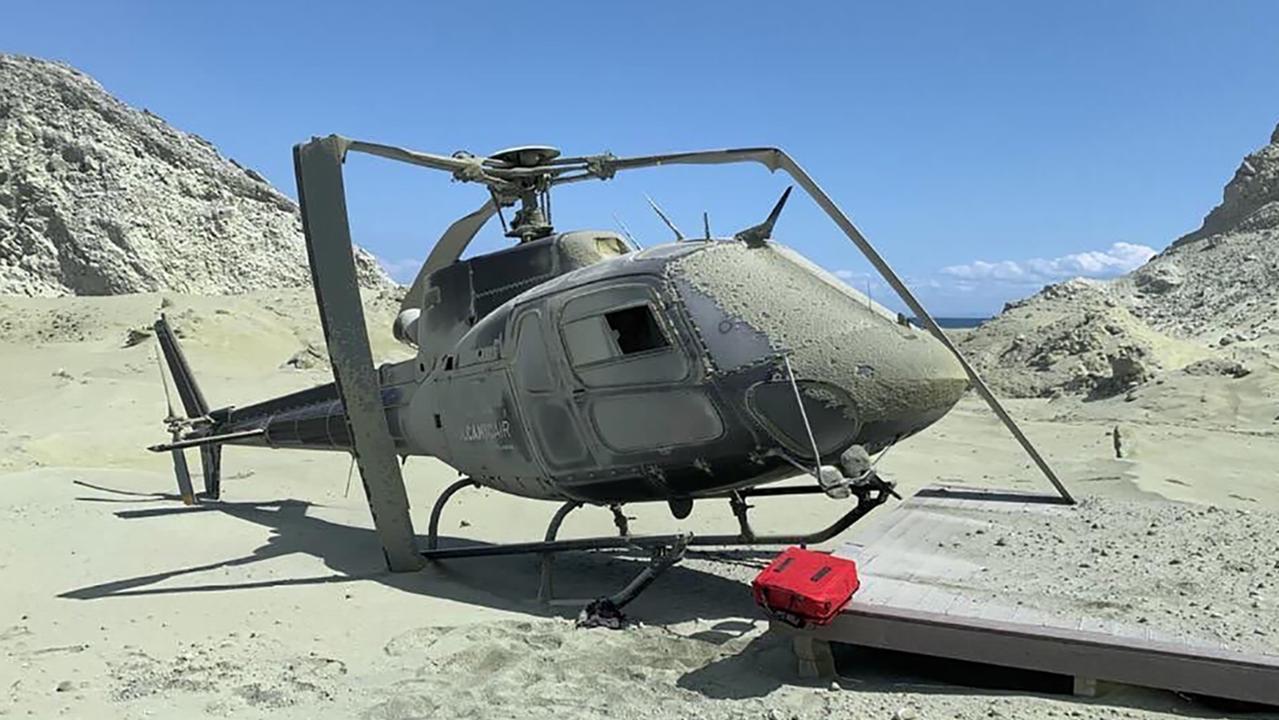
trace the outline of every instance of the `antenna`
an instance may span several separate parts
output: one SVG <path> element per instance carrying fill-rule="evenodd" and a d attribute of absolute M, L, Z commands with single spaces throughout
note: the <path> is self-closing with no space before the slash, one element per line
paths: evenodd
<path fill-rule="evenodd" d="M 708 212 L 704 211 L 703 213 L 704 229 L 704 237 L 707 241 L 711 240 L 711 232 L 709 222 L 709 217 Z"/>
<path fill-rule="evenodd" d="M 686 239 L 682 233 L 674 224 L 670 219 L 660 208 L 651 197 L 645 194 L 645 198 L 654 211 L 675 235 L 677 241 L 682 241 Z"/>
<path fill-rule="evenodd" d="M 758 247 L 771 237 L 773 228 L 791 193 L 792 187 L 788 186 L 763 223 L 739 232 L 734 235 L 734 239 L 743 242 L 751 247 Z"/>
<path fill-rule="evenodd" d="M 612 212 L 612 216 L 615 222 L 624 235 L 631 244 L 640 249 L 644 248 L 634 237 L 625 223 L 621 219 L 616 212 Z"/>

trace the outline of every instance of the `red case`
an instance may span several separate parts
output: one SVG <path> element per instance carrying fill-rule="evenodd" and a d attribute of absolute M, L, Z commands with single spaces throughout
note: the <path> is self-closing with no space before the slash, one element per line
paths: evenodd
<path fill-rule="evenodd" d="M 774 559 L 751 583 L 756 602 L 775 618 L 797 627 L 827 624 L 839 613 L 860 586 L 855 561 L 797 547 L 790 547 Z"/>

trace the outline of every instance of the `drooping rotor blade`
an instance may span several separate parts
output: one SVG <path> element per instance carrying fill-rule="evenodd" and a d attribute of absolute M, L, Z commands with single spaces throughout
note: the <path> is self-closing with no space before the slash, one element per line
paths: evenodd
<path fill-rule="evenodd" d="M 479 181 L 483 173 L 483 158 L 469 156 L 465 157 L 450 157 L 420 152 L 394 146 L 336 137 L 341 145 L 341 153 L 352 150 L 425 167 L 452 172 L 460 179 Z"/>
<path fill-rule="evenodd" d="M 1055 473 L 973 367 L 895 272 L 848 217 L 842 212 L 834 202 L 794 160 L 779 150 L 781 168 L 795 179 L 859 249 L 917 317 L 922 320 L 929 331 L 954 355 L 969 377 L 974 387 L 1054 487 L 1065 502 L 1073 505 L 1075 500 Z"/>
<path fill-rule="evenodd" d="M 792 177 L 857 247 L 901 299 L 924 324 L 927 329 L 955 356 L 978 392 L 1065 501 L 1073 505 L 1074 499 L 1051 468 L 994 395 L 981 377 L 900 278 L 853 223 L 805 170 L 780 148 L 741 148 L 622 158 L 604 157 L 595 159 L 597 176 L 606 177 L 619 170 L 675 164 L 723 164 L 745 162 L 759 162 L 773 171 L 782 170 Z"/>
<path fill-rule="evenodd" d="M 398 457 L 382 403 L 377 369 L 373 365 L 367 328 L 357 280 L 342 171 L 343 147 L 341 138 L 329 137 L 294 146 L 294 164 L 303 229 L 316 302 L 335 384 L 343 406 L 352 452 L 358 463 L 376 534 L 381 542 L 388 568 L 394 571 L 420 570 L 423 561 L 418 551 Z"/>
<path fill-rule="evenodd" d="M 607 170 L 614 171 L 658 166 L 668 164 L 689 164 L 702 165 L 725 164 L 748 162 L 759 162 L 774 171 L 782 167 L 782 158 L 790 159 L 779 148 L 765 147 L 741 148 L 718 149 L 622 158 L 606 157 L 591 159 Z"/>
<path fill-rule="evenodd" d="M 497 211 L 497 206 L 494 200 L 490 199 L 483 206 L 454 222 L 436 242 L 401 304 L 401 311 L 412 308 L 421 309 L 427 278 L 434 271 L 457 261 L 482 227 Z"/>
<path fill-rule="evenodd" d="M 325 139 L 339 143 L 339 152 L 344 156 L 347 151 L 355 151 L 429 168 L 451 172 L 457 181 L 485 183 L 491 187 L 510 186 L 510 181 L 547 176 L 554 176 L 589 169 L 585 159 L 563 162 L 554 160 L 526 167 L 514 166 L 501 159 L 461 153 L 451 156 L 436 155 L 394 146 L 351 139 L 334 135 Z"/>

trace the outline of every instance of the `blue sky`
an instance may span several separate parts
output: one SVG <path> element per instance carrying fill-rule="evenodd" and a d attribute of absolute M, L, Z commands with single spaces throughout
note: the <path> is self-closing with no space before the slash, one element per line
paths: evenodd
<path fill-rule="evenodd" d="M 0 49 L 66 61 L 91 74 L 115 95 L 201 136 L 294 195 L 290 146 L 310 136 L 334 132 L 445 153 L 464 148 L 480 154 L 517 144 L 553 144 L 569 152 L 630 154 L 736 145 L 781 144 L 812 172 L 938 315 L 981 315 L 1069 274 L 1114 275 L 1198 225 L 1245 154 L 1264 144 L 1279 118 L 1279 2 L 1027 2 L 761 3 L 738 2 L 558 3 L 95 2 L 8 3 L 0 20 Z M 647 192 L 690 234 L 708 210 L 715 233 L 725 235 L 761 220 L 786 183 L 757 167 L 645 170 L 611 182 L 560 189 L 554 205 L 560 227 L 614 227 L 615 212 L 648 245 L 670 237 L 642 199 Z M 482 203 L 483 190 L 382 161 L 361 159 L 348 162 L 348 186 L 356 238 L 405 278 L 450 220 Z M 863 287 L 869 267 L 809 201 L 795 198 L 777 226 L 776 237 Z M 506 243 L 493 223 L 472 250 L 496 249 Z"/>

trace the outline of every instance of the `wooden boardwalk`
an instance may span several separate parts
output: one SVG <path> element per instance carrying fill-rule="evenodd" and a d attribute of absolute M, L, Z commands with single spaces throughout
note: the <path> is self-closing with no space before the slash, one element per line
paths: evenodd
<path fill-rule="evenodd" d="M 1015 492 L 929 487 L 892 510 L 894 517 L 869 535 L 838 549 L 835 554 L 857 559 L 863 587 L 832 625 L 803 633 L 796 645 L 803 661 L 822 656 L 821 641 L 839 642 L 1061 674 L 1075 678 L 1076 691 L 1085 694 L 1100 680 L 1279 705 L 1279 654 L 1243 653 L 1215 641 L 1192 636 L 1190 629 L 1164 628 L 1092 617 L 1070 608 L 1051 610 L 1047 598 L 1039 608 L 1001 602 L 995 595 L 966 588 L 966 580 L 982 568 L 946 550 L 964 541 L 968 532 L 997 523 L 1002 513 L 1070 513 L 1072 509 L 1044 496 Z"/>

